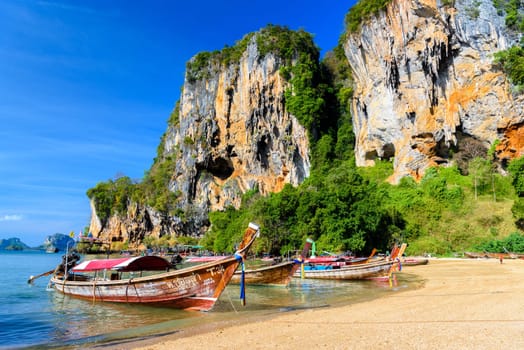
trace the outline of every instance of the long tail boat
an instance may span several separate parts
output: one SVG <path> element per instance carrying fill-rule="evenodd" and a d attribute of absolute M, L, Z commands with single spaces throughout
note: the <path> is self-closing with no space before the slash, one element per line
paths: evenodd
<path fill-rule="evenodd" d="M 308 249 L 311 248 L 311 256 L 307 258 L 303 261 L 307 264 L 316 265 L 323 265 L 335 267 L 338 266 L 355 265 L 370 262 L 377 250 L 374 248 L 371 253 L 368 257 L 359 257 L 343 255 L 339 255 L 327 252 L 322 253 L 327 255 L 316 256 L 316 243 L 311 238 L 307 238 L 305 243 L 308 247 Z M 305 256 L 307 256 L 308 251 Z"/>
<path fill-rule="evenodd" d="M 405 266 L 410 266 L 425 265 L 429 263 L 429 259 L 425 258 L 405 258 L 403 259 L 402 260 L 402 265 Z"/>
<path fill-rule="evenodd" d="M 380 276 L 388 273 L 392 266 L 398 262 L 392 260 L 390 261 L 383 260 L 383 261 L 367 263 L 356 265 L 352 265 L 340 267 L 332 267 L 318 266 L 315 268 L 309 269 L 305 269 L 295 272 L 294 277 L 313 279 L 347 280 L 365 279 L 371 277 Z"/>
<path fill-rule="evenodd" d="M 68 265 L 57 268 L 50 281 L 55 290 L 64 294 L 93 301 L 150 304 L 161 304 L 181 309 L 206 311 L 212 308 L 233 275 L 238 266 L 242 263 L 249 249 L 258 235 L 259 229 L 257 225 L 250 223 L 236 252 L 233 256 L 191 267 L 178 270 L 169 271 L 170 263 L 161 257 L 149 256 L 129 258 L 96 260 L 86 261 L 69 269 Z M 94 273 L 94 276 L 88 275 L 87 272 Z"/>
<path fill-rule="evenodd" d="M 367 279 L 372 277 L 385 276 L 390 276 L 393 271 L 397 269 L 400 263 L 396 257 L 402 256 L 407 244 L 403 244 L 400 248 L 396 246 L 393 249 L 389 260 L 381 260 L 346 266 L 336 266 L 314 265 L 309 268 L 303 265 L 300 271 L 295 272 L 294 277 L 299 277 L 303 278 L 316 279 L 345 280 L 350 280 Z"/>
<path fill-rule="evenodd" d="M 295 273 L 302 264 L 309 251 L 312 242 L 306 242 L 301 254 L 296 259 L 256 269 L 240 271 L 236 271 L 230 282 L 233 283 L 240 283 L 243 279 L 246 284 L 257 285 L 287 286 Z"/>
<path fill-rule="evenodd" d="M 468 252 L 464 252 L 464 255 L 469 258 L 489 258 L 489 256 L 488 255 L 484 253 Z"/>
<path fill-rule="evenodd" d="M 300 265 L 301 264 L 294 261 L 287 261 L 281 263 L 256 269 L 249 269 L 244 271 L 245 283 L 251 285 L 264 285 L 287 286 Z M 231 279 L 230 283 L 237 284 L 241 283 L 242 271 L 236 271 Z"/>

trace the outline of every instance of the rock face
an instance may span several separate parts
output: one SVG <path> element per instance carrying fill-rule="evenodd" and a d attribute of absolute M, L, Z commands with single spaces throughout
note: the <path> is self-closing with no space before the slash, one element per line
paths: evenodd
<path fill-rule="evenodd" d="M 169 126 L 164 138 L 162 157 L 174 157 L 176 161 L 175 170 L 170 183 L 170 191 L 177 194 L 177 207 L 184 212 L 185 219 L 163 216 L 148 207 L 129 205 L 126 219 L 114 216 L 103 224 L 97 216 L 93 203 L 90 230 L 95 237 L 116 241 L 127 240 L 131 242 L 141 240 L 146 233 L 157 237 L 166 234 L 179 234 L 200 235 L 209 226 L 208 213 L 212 210 L 221 210 L 229 206 L 239 207 L 242 195 L 247 191 L 256 189 L 263 194 L 280 191 L 285 184 L 297 185 L 310 175 L 309 143 L 306 130 L 285 108 L 284 92 L 289 85 L 279 72 L 285 61 L 271 53 L 260 55 L 254 35 L 249 42 L 239 61 L 231 63 L 225 67 L 211 60 L 196 74 L 187 71 L 180 102 L 177 122 Z"/>
<path fill-rule="evenodd" d="M 355 90 L 352 106 L 354 130 L 356 137 L 356 159 L 359 166 L 373 165 L 375 159 L 394 159 L 394 176 L 390 179 L 394 184 L 402 177 L 411 175 L 418 180 L 429 166 L 450 164 L 450 148 L 460 146 L 461 139 L 472 138 L 481 142 L 487 150 L 496 140 L 500 141 L 496 154 L 501 160 L 524 155 L 524 97 L 512 95 L 505 75 L 493 64 L 493 54 L 518 42 L 519 36 L 505 28 L 504 17 L 498 15 L 490 0 L 464 0 L 455 2 L 455 8 L 439 5 L 436 1 L 393 0 L 383 12 L 362 25 L 360 31 L 348 35 L 344 44 L 345 53 L 354 72 Z"/>
<path fill-rule="evenodd" d="M 193 213 L 196 224 L 205 222 L 209 210 L 221 210 L 229 206 L 239 207 L 242 193 L 257 188 L 263 195 L 280 191 L 286 183 L 297 185 L 309 175 L 310 167 L 308 138 L 305 130 L 292 115 L 286 112 L 283 93 L 288 85 L 278 72 L 283 62 L 272 53 L 261 58 L 253 37 L 239 63 L 234 63 L 224 70 L 218 70 L 207 79 L 192 81 L 186 79 L 180 102 L 179 124 L 169 129 L 165 139 L 165 154 L 176 154 L 176 170 L 171 190 L 181 194 L 179 204 L 185 212 Z"/>
<path fill-rule="evenodd" d="M 495 155 L 502 161 L 524 154 L 524 95 L 513 94 L 506 76 L 493 61 L 493 54 L 517 43 L 521 37 L 505 28 L 505 17 L 498 15 L 490 0 L 458 0 L 452 8 L 430 0 L 392 0 L 384 11 L 362 24 L 358 32 L 344 35 L 344 51 L 353 72 L 355 86 L 352 104 L 353 128 L 356 135 L 356 161 L 358 166 L 373 166 L 375 159 L 394 159 L 394 174 L 390 180 L 394 184 L 407 175 L 419 180 L 430 166 L 453 164 L 452 154 L 465 145 L 486 150 L 499 140 Z M 245 192 L 256 189 L 263 194 L 280 191 L 286 183 L 294 185 L 301 183 L 310 174 L 310 152 L 306 130 L 285 108 L 285 92 L 289 84 L 278 71 L 283 65 L 295 64 L 272 53 L 261 54 L 254 34 L 241 53 L 228 63 L 213 59 L 201 61 L 198 55 L 191 60 L 189 67 L 199 67 L 197 71 L 187 70 L 176 118 L 172 119 L 164 136 L 158 157 L 175 161 L 169 185 L 170 192 L 176 195 L 176 214 L 162 214 L 147 206 L 129 203 L 126 215 L 112 216 L 102 222 L 97 215 L 93 203 L 90 229 L 94 236 L 103 240 L 139 242 L 147 235 L 200 235 L 208 228 L 208 212 L 232 206 L 238 208 Z"/>
<path fill-rule="evenodd" d="M 52 234 L 54 235 L 47 236 L 43 244 L 43 248 L 48 251 L 51 252 L 67 251 L 69 249 L 75 247 L 75 243 L 74 239 L 66 235 L 58 233 Z"/>
<path fill-rule="evenodd" d="M 121 242 L 128 241 L 133 249 L 138 248 L 144 237 L 150 235 L 156 237 L 160 237 L 165 234 L 180 234 L 180 220 L 173 220 L 173 218 L 159 213 L 148 206 L 143 206 L 136 203 L 130 203 L 127 208 L 127 212 L 125 216 L 119 215 L 112 215 L 106 222 L 102 222 L 98 216 L 93 200 L 90 201 L 91 211 L 90 232 L 94 237 L 106 242 Z"/>

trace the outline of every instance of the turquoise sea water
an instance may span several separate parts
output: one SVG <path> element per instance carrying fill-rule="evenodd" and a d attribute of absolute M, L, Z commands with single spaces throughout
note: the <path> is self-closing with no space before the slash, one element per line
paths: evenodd
<path fill-rule="evenodd" d="M 278 313 L 296 309 L 322 307 L 352 303 L 394 292 L 401 289 L 414 287 L 418 281 L 411 281 L 409 276 L 399 275 L 398 284 L 392 288 L 385 284 L 377 284 L 371 281 L 357 282 L 318 281 L 294 279 L 288 288 L 247 286 L 246 290 L 247 306 L 241 306 L 239 298 L 239 287 L 234 285 L 228 286 L 211 312 L 192 312 L 166 308 L 110 303 L 95 303 L 68 297 L 47 288 L 49 276 L 39 278 L 32 285 L 26 284 L 29 277 L 52 269 L 61 261 L 61 254 L 48 254 L 40 252 L 0 252 L 0 306 L 0 349 L 34 348 L 39 349 L 70 348 L 81 348 L 90 344 L 118 341 L 124 339 L 176 332 L 185 327 L 196 327 L 208 322 L 219 322 Z"/>

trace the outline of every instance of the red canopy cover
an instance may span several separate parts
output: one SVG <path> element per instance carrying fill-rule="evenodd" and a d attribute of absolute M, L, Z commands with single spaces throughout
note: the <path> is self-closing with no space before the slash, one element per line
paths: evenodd
<path fill-rule="evenodd" d="M 84 272 L 102 270 L 108 269 L 122 271 L 122 272 L 146 270 L 150 271 L 155 270 L 164 270 L 170 267 L 171 265 L 168 261 L 163 258 L 156 256 L 141 256 L 139 257 L 108 259 L 98 259 L 86 261 L 79 264 L 72 269 L 75 272 Z"/>

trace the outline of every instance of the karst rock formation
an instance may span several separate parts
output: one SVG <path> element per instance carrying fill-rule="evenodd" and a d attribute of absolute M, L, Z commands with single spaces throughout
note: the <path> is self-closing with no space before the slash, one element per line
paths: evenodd
<path fill-rule="evenodd" d="M 388 181 L 395 183 L 407 175 L 419 180 L 430 166 L 449 166 L 453 161 L 452 154 L 472 140 L 486 150 L 496 145 L 495 154 L 501 165 L 508 160 L 522 155 L 524 151 L 524 94 L 514 92 L 508 78 L 494 59 L 494 54 L 519 42 L 521 34 L 506 28 L 504 15 L 498 14 L 491 0 L 461 0 L 449 5 L 430 0 L 392 0 L 386 8 L 362 23 L 357 31 L 345 33 L 340 39 L 354 79 L 354 93 L 351 99 L 356 161 L 358 166 L 372 166 L 377 159 L 386 159 L 394 162 L 394 173 Z M 168 190 L 177 195 L 177 206 L 184 216 L 162 214 L 147 206 L 129 203 L 126 215 L 114 215 L 106 220 L 100 219 L 93 201 L 90 231 L 97 237 L 107 240 L 138 242 L 146 235 L 183 234 L 199 236 L 209 227 L 208 215 L 210 211 L 240 206 L 243 193 L 255 189 L 264 195 L 281 190 L 285 184 L 298 185 L 310 175 L 311 155 L 308 132 L 286 108 L 285 92 L 290 86 L 279 70 L 290 61 L 272 52 L 261 54 L 254 34 L 239 57 L 225 64 L 212 60 L 198 67 L 198 55 L 190 60 L 175 120 L 169 124 L 162 141 L 160 157 L 174 157 L 175 165 Z"/>

